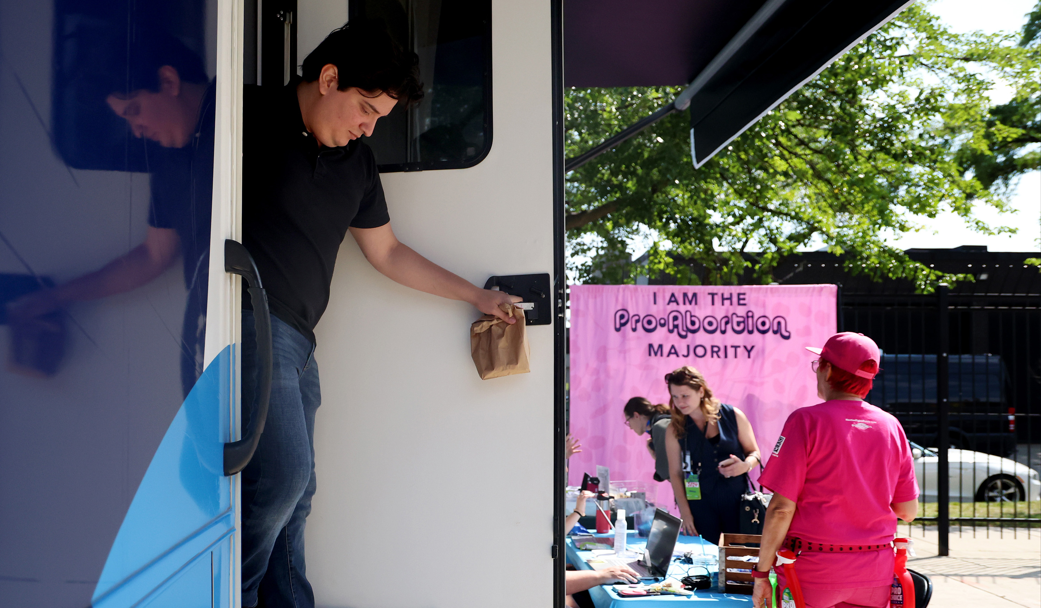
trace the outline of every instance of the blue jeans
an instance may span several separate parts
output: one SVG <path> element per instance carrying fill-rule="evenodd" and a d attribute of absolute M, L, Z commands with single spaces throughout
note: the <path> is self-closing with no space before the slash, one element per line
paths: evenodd
<path fill-rule="evenodd" d="M 253 458 L 242 473 L 242 606 L 256 606 L 260 592 L 267 608 L 314 608 L 313 592 L 305 575 L 304 528 L 316 487 L 313 444 L 315 413 L 321 402 L 318 369 L 310 341 L 286 323 L 272 315 L 273 376 L 269 410 L 265 428 Z M 242 384 L 243 426 L 252 413 L 256 384 L 256 345 L 252 311 L 244 310 L 242 314 Z"/>

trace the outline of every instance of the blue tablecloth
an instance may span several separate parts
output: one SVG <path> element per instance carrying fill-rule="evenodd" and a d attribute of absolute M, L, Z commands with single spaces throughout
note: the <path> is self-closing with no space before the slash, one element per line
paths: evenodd
<path fill-rule="evenodd" d="M 595 586 L 589 591 L 596 608 L 660 608 L 663 603 L 678 603 L 695 604 L 723 608 L 735 607 L 749 608 L 752 604 L 750 595 L 725 594 L 716 592 L 714 588 L 708 591 L 695 591 L 693 596 L 674 596 L 620 597 L 612 585 Z M 698 537 L 680 536 L 677 545 L 677 551 L 683 549 L 693 551 L 695 556 L 700 555 L 703 548 L 706 554 L 718 556 L 718 547 Z M 591 552 L 577 550 L 571 536 L 566 541 L 567 561 L 579 569 L 588 570 L 593 568 L 585 561 L 594 557 Z M 688 574 L 705 574 L 702 568 L 674 562 L 670 566 L 668 577 L 677 580 Z M 646 539 L 638 537 L 632 530 L 627 538 L 627 546 L 642 552 Z M 603 537 L 606 544 L 613 544 L 613 534 L 597 535 Z"/>

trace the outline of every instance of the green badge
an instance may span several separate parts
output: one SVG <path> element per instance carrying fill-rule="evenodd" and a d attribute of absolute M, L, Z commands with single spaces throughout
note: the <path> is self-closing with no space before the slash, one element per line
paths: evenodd
<path fill-rule="evenodd" d="M 686 498 L 689 500 L 701 500 L 701 493 L 699 479 L 698 475 L 693 473 L 688 475 L 685 481 Z"/>

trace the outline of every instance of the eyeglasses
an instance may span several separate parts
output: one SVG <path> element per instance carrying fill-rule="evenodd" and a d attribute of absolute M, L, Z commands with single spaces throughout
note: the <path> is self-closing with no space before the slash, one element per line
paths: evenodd
<path fill-rule="evenodd" d="M 817 373 L 821 365 L 822 361 L 818 359 L 819 360 L 813 360 L 811 363 L 811 368 L 814 373 Z"/>

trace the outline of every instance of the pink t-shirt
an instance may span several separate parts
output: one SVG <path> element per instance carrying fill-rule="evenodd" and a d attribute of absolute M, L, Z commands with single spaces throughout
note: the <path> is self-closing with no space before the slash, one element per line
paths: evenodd
<path fill-rule="evenodd" d="M 909 444 L 899 423 L 893 416 L 865 402 L 835 400 L 796 410 L 788 418 L 759 482 L 769 489 L 796 502 L 796 511 L 787 536 L 815 542 L 839 545 L 891 543 L 897 528 L 897 518 L 889 505 L 915 499 L 919 495 Z M 795 562 L 801 585 L 808 587 L 837 589 L 886 585 L 892 582 L 894 557 L 893 551 L 882 550 L 840 554 L 804 551 Z"/>

